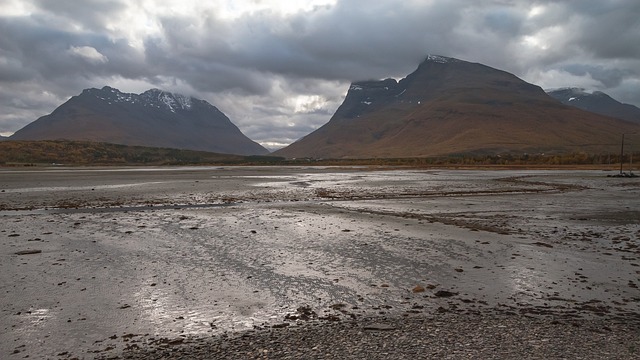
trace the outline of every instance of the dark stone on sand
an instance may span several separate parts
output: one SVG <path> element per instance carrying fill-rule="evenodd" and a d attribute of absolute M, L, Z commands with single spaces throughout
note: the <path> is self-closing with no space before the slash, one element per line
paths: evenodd
<path fill-rule="evenodd" d="M 23 255 L 38 254 L 42 252 L 42 250 L 23 250 L 15 252 L 16 255 Z"/>
<path fill-rule="evenodd" d="M 389 331 L 396 330 L 396 327 L 393 326 L 388 324 L 378 323 L 374 323 L 372 324 L 366 325 L 364 326 L 364 330 L 373 331 Z"/>
<path fill-rule="evenodd" d="M 459 293 L 456 293 L 444 290 L 440 290 L 433 294 L 437 297 L 451 297 L 456 295 Z"/>
<path fill-rule="evenodd" d="M 548 243 L 538 242 L 534 242 L 533 245 L 541 246 L 542 247 L 553 248 L 553 245 L 547 244 Z"/>

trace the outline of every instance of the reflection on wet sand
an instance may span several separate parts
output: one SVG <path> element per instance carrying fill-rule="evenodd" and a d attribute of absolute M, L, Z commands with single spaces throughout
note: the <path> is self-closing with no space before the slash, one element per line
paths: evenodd
<path fill-rule="evenodd" d="M 14 353 L 39 359 L 62 353 L 88 358 L 112 354 L 141 341 L 180 341 L 188 336 L 204 336 L 311 320 L 330 321 L 371 316 L 426 316 L 438 312 L 494 311 L 571 318 L 605 317 L 639 322 L 640 220 L 634 214 L 640 207 L 640 183 L 627 179 L 611 179 L 598 172 L 564 171 L 366 171 L 361 168 L 174 168 L 137 171 L 133 169 L 57 171 L 21 172 L 3 171 L 0 180 L 0 211 L 3 227 L 0 233 L 0 321 L 0 359 Z M 57 189 L 53 191 L 23 192 L 19 189 Z"/>

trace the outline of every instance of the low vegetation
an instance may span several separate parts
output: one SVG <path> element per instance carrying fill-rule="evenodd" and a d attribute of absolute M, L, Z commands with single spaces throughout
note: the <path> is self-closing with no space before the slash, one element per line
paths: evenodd
<path fill-rule="evenodd" d="M 620 166 L 620 154 L 592 154 L 584 152 L 573 152 L 571 153 L 543 154 L 511 153 L 485 155 L 483 154 L 453 154 L 448 156 L 430 157 L 396 158 L 354 159 L 323 159 L 319 160 L 305 159 L 297 159 L 288 162 L 299 164 L 313 162 L 319 165 L 377 165 L 423 167 L 472 167 L 476 166 L 519 167 L 547 167 L 578 166 L 588 167 L 592 166 L 616 168 Z M 630 159 L 629 153 L 624 155 L 624 168 L 628 171 Z M 633 153 L 633 158 L 640 162 L 640 152 Z"/>
<path fill-rule="evenodd" d="M 67 165 L 203 165 L 258 164 L 267 164 L 282 160 L 282 158 L 263 156 L 245 156 L 166 148 L 158 148 L 122 145 L 106 143 L 71 141 L 45 141 L 6 141 L 0 142 L 0 165 L 5 166 Z"/>
<path fill-rule="evenodd" d="M 616 169 L 620 166 L 620 154 L 591 154 L 584 152 L 548 154 L 519 154 L 515 153 L 495 154 L 454 154 L 449 156 L 431 157 L 354 159 L 288 159 L 272 156 L 245 156 L 166 148 L 158 148 L 90 142 L 70 141 L 43 141 L 0 141 L 0 166 L 48 166 L 55 165 L 78 166 L 124 166 L 197 165 L 308 165 L 331 166 L 396 166 L 425 167 L 534 167 L 538 168 L 571 166 Z M 624 171 L 630 170 L 630 157 L 627 153 L 624 158 Z M 640 162 L 640 152 L 632 155 Z"/>

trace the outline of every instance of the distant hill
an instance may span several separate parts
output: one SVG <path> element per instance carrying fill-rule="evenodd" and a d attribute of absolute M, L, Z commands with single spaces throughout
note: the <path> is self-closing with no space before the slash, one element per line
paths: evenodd
<path fill-rule="evenodd" d="M 267 156 L 245 156 L 197 151 L 166 148 L 158 148 L 78 141 L 47 140 L 35 141 L 17 141 L 11 140 L 0 142 L 0 165 L 23 164 L 93 165 L 178 165 L 229 164 L 242 164 L 253 163 L 264 164 L 283 159 Z"/>
<path fill-rule="evenodd" d="M 605 93 L 598 91 L 589 92 L 581 88 L 565 88 L 548 91 L 550 96 L 562 102 L 563 104 L 576 107 L 588 111 L 603 115 L 617 118 L 633 122 L 640 124 L 640 108 L 629 104 L 622 103 L 612 98 Z"/>
<path fill-rule="evenodd" d="M 290 158 L 326 158 L 417 157 L 466 153 L 491 154 L 510 152 L 562 152 L 585 151 L 590 152 L 613 151 L 619 143 L 621 133 L 640 130 L 640 126 L 624 121 L 595 114 L 564 105 L 549 96 L 539 87 L 525 82 L 512 74 L 483 65 L 446 57 L 430 55 L 414 72 L 398 82 L 393 79 L 352 83 L 344 101 L 327 124 L 287 147 L 273 153 Z"/>
<path fill-rule="evenodd" d="M 247 138 L 229 119 L 226 115 L 206 101 L 154 89 L 138 94 L 123 93 L 113 88 L 105 87 L 101 89 L 86 89 L 79 95 L 73 97 L 49 114 L 38 119 L 16 132 L 10 139 L 15 140 L 56 140 L 61 139 L 184 149 L 243 155 L 258 155 L 270 153 L 267 149 Z"/>

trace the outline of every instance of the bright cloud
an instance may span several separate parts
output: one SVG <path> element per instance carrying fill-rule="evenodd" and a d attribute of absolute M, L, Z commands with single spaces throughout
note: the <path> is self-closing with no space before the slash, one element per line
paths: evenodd
<path fill-rule="evenodd" d="M 104 63 L 108 62 L 108 58 L 99 52 L 95 48 L 88 46 L 82 46 L 78 47 L 72 46 L 68 51 L 72 54 L 83 58 L 90 62 L 95 63 Z"/>

